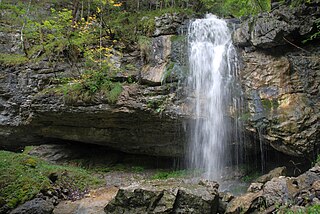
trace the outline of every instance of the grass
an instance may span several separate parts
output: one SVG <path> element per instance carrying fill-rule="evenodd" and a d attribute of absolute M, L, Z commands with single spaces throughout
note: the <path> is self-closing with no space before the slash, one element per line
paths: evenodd
<path fill-rule="evenodd" d="M 28 62 L 28 58 L 21 54 L 7 54 L 1 53 L 0 56 L 0 63 L 6 66 L 14 66 L 23 64 Z"/>
<path fill-rule="evenodd" d="M 252 172 L 248 174 L 241 178 L 242 181 L 247 183 L 251 182 L 256 179 L 260 176 L 262 175 L 258 172 Z"/>
<path fill-rule="evenodd" d="M 96 79 L 90 77 L 88 78 L 71 79 L 67 79 L 56 80 L 59 82 L 56 87 L 44 89 L 38 95 L 48 94 L 57 95 L 62 95 L 66 104 L 71 105 L 86 104 L 101 103 L 105 102 L 111 104 L 115 104 L 117 101 L 119 96 L 123 90 L 121 82 L 114 82 L 110 81 L 108 77 L 103 77 Z"/>
<path fill-rule="evenodd" d="M 102 184 L 103 180 L 97 178 L 91 175 L 87 171 L 82 168 L 49 164 L 38 158 L 29 156 L 25 153 L 16 153 L 5 151 L 0 151 L 0 203 L 1 201 L 0 207 L 6 205 L 11 208 L 13 208 L 35 197 L 41 190 L 48 190 L 58 185 L 62 187 L 67 183 L 77 189 L 82 191 L 90 187 L 96 187 Z M 52 174 L 57 176 L 57 181 L 53 183 L 49 178 Z"/>
<path fill-rule="evenodd" d="M 176 171 L 160 171 L 156 173 L 156 174 L 152 176 L 152 179 L 159 179 L 161 180 L 171 178 L 179 178 L 184 177 L 190 174 L 190 172 L 186 170 L 180 170 Z"/>
<path fill-rule="evenodd" d="M 174 35 L 170 38 L 171 40 L 171 42 L 179 42 L 186 41 L 186 36 L 182 35 Z"/>
<path fill-rule="evenodd" d="M 313 204 L 315 205 L 306 206 L 305 209 L 296 210 L 294 211 L 287 207 L 285 208 L 283 208 L 277 211 L 278 214 L 319 214 L 320 212 L 320 204 Z"/>
<path fill-rule="evenodd" d="M 105 173 L 118 171 L 121 172 L 132 172 L 137 173 L 145 171 L 145 168 L 141 166 L 130 166 L 123 164 L 115 164 L 117 165 L 106 167 L 99 167 L 99 166 L 92 168 L 92 170 L 98 173 Z"/>

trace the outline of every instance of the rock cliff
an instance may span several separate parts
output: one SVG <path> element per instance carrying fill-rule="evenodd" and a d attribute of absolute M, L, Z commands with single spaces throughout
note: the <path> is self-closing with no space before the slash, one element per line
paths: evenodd
<path fill-rule="evenodd" d="M 129 53 L 116 61 L 121 66 L 125 66 L 130 63 L 139 69 L 128 70 L 113 75 L 112 79 L 123 81 L 121 93 L 116 103 L 110 105 L 102 95 L 97 94 L 90 102 L 86 102 L 80 97 L 76 97 L 76 102 L 69 102 L 63 93 L 57 93 L 55 79 L 70 77 L 78 75 L 81 64 L 73 65 L 64 62 L 54 63 L 45 60 L 35 63 L 28 63 L 14 66 L 2 64 L 0 66 L 1 73 L 0 78 L 0 145 L 4 147 L 11 147 L 50 142 L 57 142 L 65 140 L 103 145 L 126 152 L 162 156 L 181 156 L 184 152 L 185 139 L 183 133 L 183 122 L 185 115 L 182 102 L 180 101 L 178 92 L 181 87 L 171 71 L 175 69 L 174 64 L 179 58 L 172 53 L 180 41 L 176 39 L 177 27 L 184 20 L 176 15 L 166 15 L 157 19 L 159 27 L 156 31 L 157 36 L 151 39 L 147 61 L 136 51 Z M 18 51 L 17 36 L 6 36 L 4 53 L 14 53 Z M 161 29 L 161 23 L 169 26 Z M 144 63 L 141 67 L 141 59 Z"/>
<path fill-rule="evenodd" d="M 55 79 L 78 75 L 81 63 L 74 65 L 67 63 L 51 63 L 45 60 L 39 62 L 16 65 L 0 64 L 0 146 L 9 147 L 66 140 L 104 145 L 125 152 L 163 156 L 183 156 L 186 144 L 185 121 L 191 117 L 188 111 L 188 100 L 185 95 L 182 82 L 187 72 L 187 53 L 185 37 L 178 35 L 187 17 L 179 17 L 177 13 L 156 18 L 156 29 L 150 43 L 150 47 L 144 50 L 134 50 L 114 60 L 121 67 L 131 64 L 137 69 L 128 69 L 124 72 L 115 74 L 113 79 L 122 81 L 122 91 L 116 103 L 110 105 L 101 94 L 96 95 L 92 102 L 87 103 L 80 99 L 75 103 L 70 104 L 63 93 L 54 93 Z M 295 8 L 281 7 L 271 12 L 247 19 L 238 27 L 233 36 L 234 43 L 238 47 L 241 64 L 240 74 L 245 100 L 245 109 L 240 117 L 245 123 L 247 130 L 277 150 L 290 155 L 311 157 L 318 152 L 320 135 L 319 128 L 320 115 L 319 111 L 320 49 L 316 40 L 303 45 L 301 42 L 309 38 L 316 30 L 316 21 L 320 16 L 319 5 L 315 3 Z M 19 53 L 19 33 L 10 33 L 10 35 L 1 34 L 1 53 Z"/>
<path fill-rule="evenodd" d="M 290 155 L 311 157 L 318 152 L 320 140 L 319 123 L 320 119 L 319 106 L 320 61 L 318 43 L 314 41 L 308 45 L 301 42 L 310 38 L 316 27 L 316 19 L 320 17 L 319 6 L 311 4 L 293 8 L 282 6 L 268 14 L 262 14 L 244 21 L 234 33 L 233 38 L 235 43 L 239 48 L 239 54 L 242 61 L 242 66 L 240 73 L 243 88 L 246 99 L 247 111 L 242 117 L 246 119 L 247 129 L 261 135 L 265 142 L 277 150 Z"/>

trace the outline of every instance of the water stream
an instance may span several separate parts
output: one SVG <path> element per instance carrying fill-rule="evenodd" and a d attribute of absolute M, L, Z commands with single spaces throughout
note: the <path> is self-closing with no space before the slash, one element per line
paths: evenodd
<path fill-rule="evenodd" d="M 231 111 L 230 103 L 235 102 L 231 96 L 230 87 L 235 72 L 234 65 L 234 49 L 231 39 L 231 33 L 225 21 L 212 15 L 208 15 L 203 19 L 197 19 L 191 22 L 188 29 L 189 60 L 190 74 L 188 80 L 188 85 L 192 92 L 189 96 L 193 97 L 195 101 L 193 107 L 193 111 L 195 119 L 191 121 L 191 128 L 189 148 L 189 163 L 192 169 L 200 169 L 205 172 L 204 177 L 208 179 L 219 179 L 226 164 L 231 161 L 230 154 L 227 144 L 230 140 L 230 124 L 227 118 L 226 114 Z"/>

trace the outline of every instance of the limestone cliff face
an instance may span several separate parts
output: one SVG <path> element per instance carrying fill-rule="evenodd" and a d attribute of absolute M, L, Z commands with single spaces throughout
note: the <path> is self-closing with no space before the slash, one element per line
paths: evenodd
<path fill-rule="evenodd" d="M 318 152 L 320 141 L 320 132 L 319 128 L 320 114 L 319 90 L 320 78 L 320 51 L 318 43 L 303 45 L 301 41 L 307 39 L 315 29 L 315 20 L 320 17 L 320 12 L 317 5 L 302 6 L 297 8 L 280 7 L 269 14 L 264 14 L 246 21 L 234 32 L 234 42 L 238 45 L 242 63 L 242 67 L 240 72 L 245 96 L 247 101 L 248 112 L 242 117 L 246 118 L 247 129 L 256 133 L 260 132 L 266 143 L 271 145 L 275 149 L 287 154 L 297 156 L 310 156 Z"/>
<path fill-rule="evenodd" d="M 161 156 L 181 156 L 184 152 L 184 144 L 183 123 L 185 115 L 178 93 L 180 87 L 174 75 L 173 68 L 167 68 L 179 57 L 171 57 L 176 42 L 171 40 L 172 34 L 176 34 L 177 28 L 184 20 L 176 15 L 167 15 L 157 19 L 160 23 L 170 24 L 171 28 L 157 28 L 157 36 L 152 38 L 148 62 L 141 65 L 142 60 L 138 51 L 133 52 L 115 62 L 121 65 L 134 64 L 137 69 L 131 71 L 115 74 L 114 79 L 124 81 L 129 80 L 137 83 L 124 83 L 122 92 L 115 104 L 108 104 L 102 95 L 96 94 L 92 102 L 87 103 L 80 100 L 74 103 L 70 104 L 63 95 L 49 89 L 56 87 L 53 79 L 78 75 L 81 64 L 73 66 L 67 63 L 51 63 L 47 61 L 43 61 L 36 63 L 29 63 L 18 66 L 10 66 L 0 65 L 1 72 L 0 77 L 0 145 L 6 147 L 49 142 L 57 142 L 66 140 L 104 145 L 125 152 Z M 20 46 L 15 43 L 15 37 L 7 37 L 6 47 Z M 6 53 L 15 53 L 15 48 L 8 49 L 1 49 Z"/>

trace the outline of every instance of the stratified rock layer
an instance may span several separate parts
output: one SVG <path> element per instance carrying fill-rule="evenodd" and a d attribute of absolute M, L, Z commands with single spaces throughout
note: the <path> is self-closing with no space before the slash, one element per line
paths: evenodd
<path fill-rule="evenodd" d="M 300 44 L 301 41 L 310 37 L 315 28 L 315 19 L 320 16 L 320 12 L 315 5 L 304 5 L 294 8 L 286 7 L 282 7 L 269 14 L 263 14 L 257 17 L 244 22 L 239 29 L 236 30 L 233 37 L 235 42 L 240 47 L 240 54 L 242 62 L 242 67 L 240 71 L 244 92 L 246 99 L 247 111 L 241 117 L 247 124 L 246 129 L 254 132 L 267 143 L 277 150 L 290 155 L 297 156 L 307 156 L 311 157 L 313 153 L 317 151 L 319 147 L 320 141 L 319 120 L 320 122 L 320 92 L 319 88 L 320 82 L 320 50 L 317 45 L 306 45 Z M 294 44 L 298 44 L 303 47 L 301 48 Z"/>
<path fill-rule="evenodd" d="M 113 78 L 117 80 L 135 80 L 142 83 L 123 83 L 122 91 L 116 103 L 110 105 L 103 95 L 96 94 L 92 97 L 90 102 L 86 102 L 80 97 L 75 97 L 70 100 L 61 92 L 56 91 L 55 78 L 72 77 L 80 74 L 76 67 L 81 68 L 81 64 L 73 66 L 67 63 L 52 63 L 44 61 L 17 66 L 8 66 L 0 65 L 1 72 L 0 77 L 0 145 L 4 147 L 10 147 L 49 142 L 73 141 L 103 145 L 122 151 L 131 153 L 173 157 L 182 156 L 184 152 L 185 140 L 183 132 L 183 122 L 186 114 L 178 93 L 179 87 L 176 78 L 170 78 L 172 72 L 167 72 L 168 64 L 174 64 L 178 57 L 171 56 L 171 44 L 176 46 L 176 42 L 171 42 L 171 36 L 160 36 L 152 39 L 151 45 L 152 53 L 149 57 L 149 62 L 141 67 L 139 56 L 122 57 L 121 61 L 125 65 L 128 61 L 137 63 L 135 71 L 129 73 L 117 73 Z M 167 77 L 170 81 L 166 81 Z"/>

